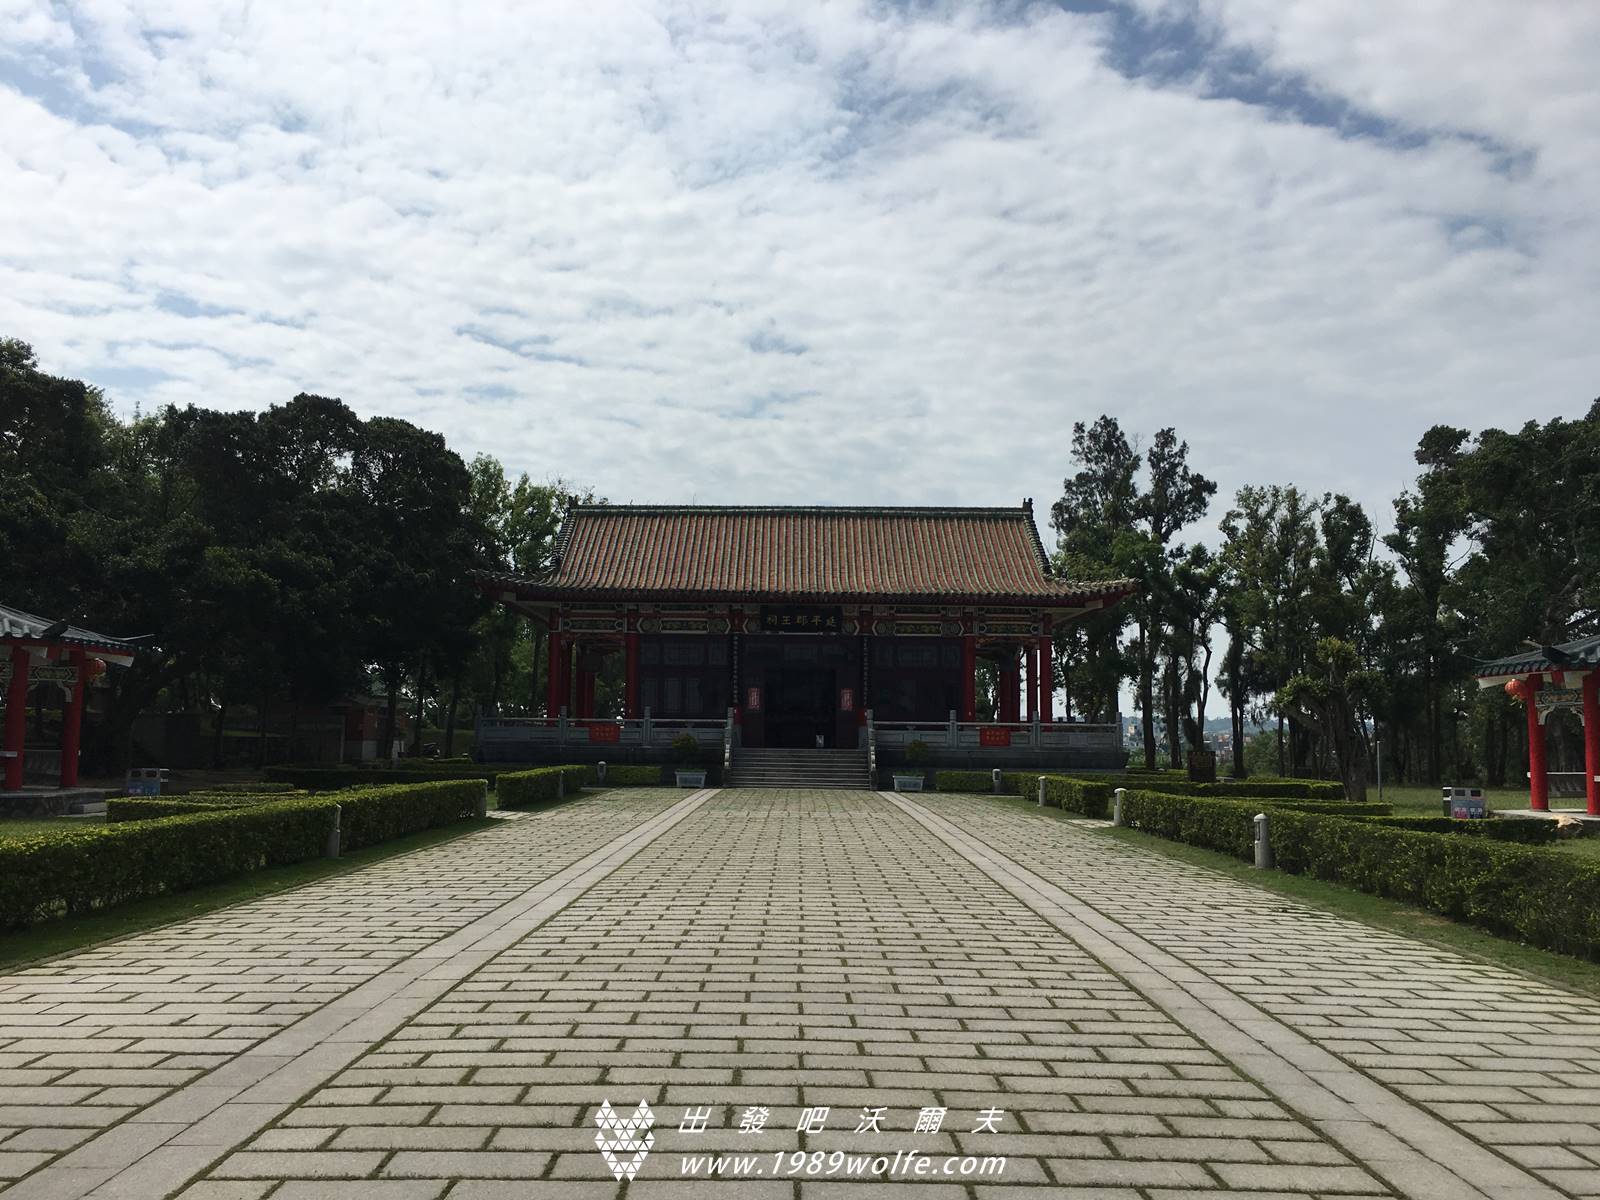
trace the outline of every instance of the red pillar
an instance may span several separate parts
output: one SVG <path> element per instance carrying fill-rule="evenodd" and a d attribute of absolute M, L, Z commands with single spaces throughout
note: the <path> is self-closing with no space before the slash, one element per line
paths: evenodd
<path fill-rule="evenodd" d="M 1582 686 L 1582 705 L 1585 744 L 1585 766 L 1586 808 L 1589 815 L 1600 816 L 1600 667 L 1589 672 L 1584 678 Z"/>
<path fill-rule="evenodd" d="M 1038 709 L 1041 722 L 1050 723 L 1053 719 L 1053 643 L 1049 628 L 1049 620 L 1045 618 L 1045 632 L 1041 635 L 1038 645 L 1039 669 L 1038 692 Z"/>
<path fill-rule="evenodd" d="M 76 787 L 78 780 L 78 763 L 83 703 L 87 678 L 87 664 L 84 652 L 75 650 L 71 655 L 71 661 L 76 670 L 76 676 L 63 717 L 59 786 L 63 788 Z"/>
<path fill-rule="evenodd" d="M 1030 722 L 1037 711 L 1038 696 L 1037 675 L 1037 646 L 1027 646 L 1024 650 L 1024 654 L 1026 673 L 1026 693 L 1027 715 Z"/>
<path fill-rule="evenodd" d="M 564 703 L 562 687 L 564 651 L 563 640 L 556 623 L 557 618 L 552 617 L 552 624 L 548 635 L 547 678 L 547 718 L 553 720 L 558 717 L 561 704 Z"/>
<path fill-rule="evenodd" d="M 629 628 L 625 635 L 624 655 L 625 659 L 625 675 L 624 716 L 629 719 L 637 719 L 642 716 L 639 704 L 640 685 L 639 672 L 639 635 L 634 625 L 634 618 L 629 616 Z"/>
<path fill-rule="evenodd" d="M 7 693 L 4 732 L 4 749 L 13 756 L 4 759 L 3 791 L 19 791 L 23 782 L 24 750 L 26 722 L 26 702 L 29 674 L 29 654 L 22 646 L 13 646 L 11 656 L 12 674 Z"/>
<path fill-rule="evenodd" d="M 962 683 L 960 720 L 964 722 L 972 722 L 976 720 L 976 635 L 968 633 L 962 636 Z"/>
<path fill-rule="evenodd" d="M 1018 694 L 1019 682 L 1019 675 L 1016 649 L 1010 648 L 1007 653 L 998 673 L 1000 699 L 998 716 L 1000 721 L 1014 723 L 1019 720 L 1020 699 Z"/>
<path fill-rule="evenodd" d="M 1546 754 L 1545 729 L 1538 719 L 1536 696 L 1543 680 L 1538 676 L 1533 676 L 1524 681 L 1523 695 L 1528 725 L 1530 806 L 1533 811 L 1548 811 L 1548 780 Z"/>

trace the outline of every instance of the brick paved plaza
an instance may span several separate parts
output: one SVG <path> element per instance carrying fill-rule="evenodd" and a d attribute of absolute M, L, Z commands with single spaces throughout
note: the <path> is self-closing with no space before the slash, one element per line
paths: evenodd
<path fill-rule="evenodd" d="M 0 978 L 0 1171 L 5 1199 L 183 1197 L 187 1200 L 1017 1195 L 1162 1200 L 1202 1193 L 1214 1197 L 1517 1197 L 1600 1196 L 1600 1004 L 1136 849 L 1054 814 L 978 797 L 900 797 L 844 792 L 610 792 L 319 883 Z M 608 1099 L 623 1118 L 645 1100 L 654 1114 L 654 1146 L 634 1179 L 620 1183 L 596 1146 L 595 1114 Z M 738 1155 L 718 1182 L 702 1159 Z"/>

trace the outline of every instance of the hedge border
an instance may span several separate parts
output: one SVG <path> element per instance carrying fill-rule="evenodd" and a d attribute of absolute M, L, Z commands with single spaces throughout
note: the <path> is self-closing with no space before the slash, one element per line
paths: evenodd
<path fill-rule="evenodd" d="M 123 902 L 182 891 L 254 871 L 319 858 L 326 853 L 334 812 L 338 810 L 341 853 L 476 816 L 485 800 L 485 783 L 476 779 L 355 789 L 324 796 L 271 799 L 255 803 L 198 806 L 178 799 L 128 798 L 129 802 L 183 808 L 181 813 L 77 827 L 0 843 L 0 929 L 21 928 L 60 916 L 107 908 Z"/>
<path fill-rule="evenodd" d="M 1269 839 L 1277 869 L 1352 887 L 1365 892 L 1409 903 L 1535 946 L 1600 961 L 1600 866 L 1537 847 L 1506 844 L 1490 837 L 1396 827 L 1391 823 L 1271 806 Z M 1180 797 L 1138 789 L 1124 795 L 1123 816 L 1128 827 L 1250 861 L 1253 851 L 1255 805 L 1236 800 Z"/>
<path fill-rule="evenodd" d="M 521 771 L 500 773 L 496 782 L 497 806 L 503 809 L 523 807 L 562 800 L 566 794 L 582 789 L 589 768 L 574 765 L 544 767 Z"/>

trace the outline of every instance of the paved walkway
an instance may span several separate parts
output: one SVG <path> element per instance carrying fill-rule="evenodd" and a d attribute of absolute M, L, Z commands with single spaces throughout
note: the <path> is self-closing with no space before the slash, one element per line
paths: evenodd
<path fill-rule="evenodd" d="M 1600 1004 L 1410 941 L 1327 916 L 1006 801 L 855 793 L 633 791 L 582 800 L 351 874 L 0 978 L 0 1170 L 3 1198 L 245 1200 L 738 1196 L 860 1200 L 891 1191 L 935 1200 L 1013 1195 L 1159 1200 L 1198 1195 L 1548 1199 L 1600 1194 Z M 630 1183 L 596 1149 L 596 1113 L 607 1099 L 623 1120 L 650 1105 L 654 1142 Z M 642 1128 L 604 1135 L 625 1176 Z"/>

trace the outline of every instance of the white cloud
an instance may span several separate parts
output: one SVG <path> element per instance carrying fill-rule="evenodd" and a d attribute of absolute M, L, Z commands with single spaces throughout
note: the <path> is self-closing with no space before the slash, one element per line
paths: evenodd
<path fill-rule="evenodd" d="M 0 330 L 33 341 L 49 368 L 107 382 L 117 403 L 262 406 L 311 389 L 441 429 L 462 453 L 490 450 L 515 469 L 587 480 L 614 499 L 1048 503 L 1058 492 L 1072 422 L 1110 411 L 1135 430 L 1173 422 L 1224 487 L 1275 479 L 1349 490 L 1377 509 L 1408 479 L 1417 434 L 1440 419 L 1475 427 L 1579 411 L 1599 389 L 1596 91 L 1590 80 L 1600 11 L 1579 5 L 1471 3 L 1366 6 L 1143 0 L 1150 12 L 1194 17 L 1223 44 L 1251 48 L 1266 69 L 1410 137 L 1352 137 L 1260 102 L 1212 95 L 1203 76 L 1161 88 L 1112 69 L 1114 19 L 1041 10 L 1006 20 L 845 4 L 223 5 L 97 0 L 61 8 L 0 0 L 24 31 L 1 51 L 0 224 Z"/>

